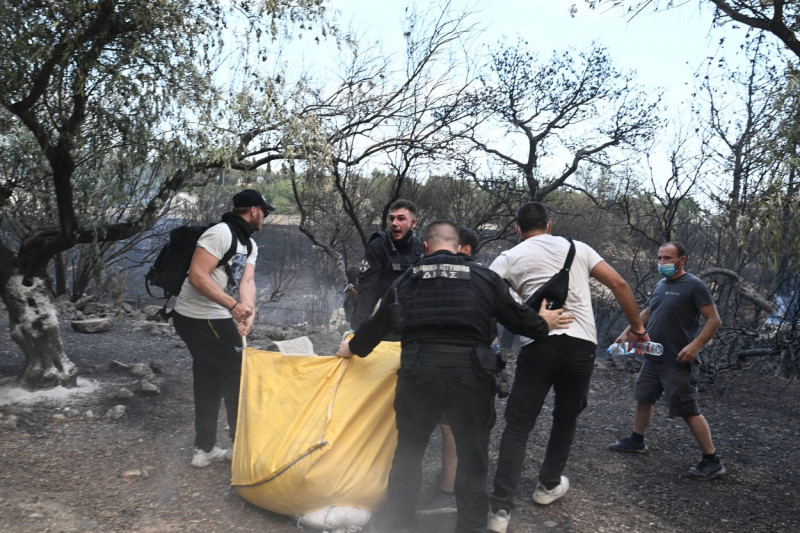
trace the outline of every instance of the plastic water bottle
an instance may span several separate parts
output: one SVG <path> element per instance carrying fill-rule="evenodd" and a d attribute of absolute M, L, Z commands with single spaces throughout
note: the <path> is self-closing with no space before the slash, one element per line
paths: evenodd
<path fill-rule="evenodd" d="M 613 356 L 617 356 L 626 355 L 628 352 L 628 343 L 627 342 L 623 343 L 614 343 L 609 346 L 606 351 L 609 355 Z"/>
<path fill-rule="evenodd" d="M 656 356 L 659 356 L 663 354 L 663 345 L 655 342 L 638 342 L 630 343 L 625 342 L 625 343 L 612 343 L 607 350 L 607 353 L 612 356 L 619 356 L 634 353 L 640 348 L 644 353 Z"/>
<path fill-rule="evenodd" d="M 636 342 L 632 343 L 632 350 L 641 349 L 644 353 L 656 356 L 659 356 L 663 354 L 663 345 L 659 343 L 655 342 Z"/>

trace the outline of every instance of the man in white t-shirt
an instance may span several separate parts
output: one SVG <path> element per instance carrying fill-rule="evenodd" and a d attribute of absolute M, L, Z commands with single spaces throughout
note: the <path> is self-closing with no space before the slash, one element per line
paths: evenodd
<path fill-rule="evenodd" d="M 569 481 L 562 473 L 567 461 L 576 428 L 577 418 L 586 406 L 597 345 L 596 329 L 592 307 L 589 278 L 593 277 L 610 289 L 630 322 L 632 341 L 649 340 L 643 326 L 633 294 L 625 280 L 594 250 L 582 242 L 574 241 L 575 253 L 569 275 L 569 289 L 564 309 L 575 317 L 567 329 L 551 330 L 547 338 L 526 343 L 520 350 L 514 380 L 505 411 L 506 426 L 502 434 L 488 526 L 488 530 L 502 533 L 506 530 L 525 459 L 527 442 L 549 390 L 553 388 L 555 397 L 552 428 L 533 497 L 534 502 L 546 505 L 564 496 L 569 488 Z M 552 224 L 546 206 L 537 202 L 528 202 L 518 210 L 516 230 L 522 241 L 515 247 L 500 254 L 490 266 L 525 300 L 563 267 L 570 248 L 568 239 L 551 235 Z"/>
<path fill-rule="evenodd" d="M 225 403 L 230 438 L 235 437 L 242 357 L 242 339 L 253 327 L 255 300 L 254 272 L 258 249 L 251 237 L 252 233 L 261 229 L 265 218 L 274 208 L 255 190 L 247 189 L 233 196 L 234 211 L 223 214 L 221 222 L 211 227 L 199 238 L 187 277 L 177 298 L 172 318 L 176 331 L 186 344 L 193 359 L 192 367 L 195 414 L 195 450 L 191 463 L 193 467 L 205 467 L 214 462 L 230 459 L 230 454 L 217 444 L 217 422 L 221 401 Z M 235 238 L 237 242 L 235 251 L 227 262 L 220 264 L 233 246 Z"/>

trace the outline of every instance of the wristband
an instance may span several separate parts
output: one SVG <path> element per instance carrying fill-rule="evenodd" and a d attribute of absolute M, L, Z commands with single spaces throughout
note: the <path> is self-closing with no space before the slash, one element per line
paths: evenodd
<path fill-rule="evenodd" d="M 634 332 L 631 328 L 630 332 L 631 334 L 640 335 L 640 336 L 643 335 L 647 334 L 646 328 L 642 333 Z"/>
<path fill-rule="evenodd" d="M 228 309 L 229 313 L 230 312 L 237 306 L 239 302 L 237 301 L 236 301 L 233 306 Z"/>

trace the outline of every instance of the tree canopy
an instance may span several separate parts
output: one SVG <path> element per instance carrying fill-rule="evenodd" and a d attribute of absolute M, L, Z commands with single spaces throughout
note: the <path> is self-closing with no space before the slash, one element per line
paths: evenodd
<path fill-rule="evenodd" d="M 13 336 L 31 359 L 24 384 L 70 382 L 75 373 L 62 351 L 50 309 L 41 294 L 46 288 L 47 266 L 53 256 L 78 244 L 117 241 L 140 233 L 156 220 L 175 191 L 209 177 L 208 169 L 226 167 L 226 145 L 209 142 L 207 135 L 231 99 L 215 82 L 216 70 L 228 60 L 225 39 L 248 24 L 257 24 L 251 47 L 239 51 L 266 54 L 266 44 L 278 35 L 280 24 L 318 18 L 324 11 L 319 0 L 209 2 L 198 0 L 172 0 L 154 3 L 137 0 L 70 0 L 58 3 L 27 0 L 0 4 L 0 24 L 5 38 L 0 42 L 0 147 L 0 221 L 13 230 L 0 241 L 0 293 L 9 309 Z M 31 316 L 31 302 L 38 302 L 38 310 Z M 30 328 L 45 329 L 45 335 Z"/>

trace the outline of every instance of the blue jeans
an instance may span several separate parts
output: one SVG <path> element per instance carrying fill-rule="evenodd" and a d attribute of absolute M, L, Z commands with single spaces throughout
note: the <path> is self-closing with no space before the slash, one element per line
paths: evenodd
<path fill-rule="evenodd" d="M 528 439 L 537 419 L 549 390 L 553 388 L 555 395 L 553 422 L 545 455 L 539 474 L 539 480 L 546 488 L 551 489 L 559 484 L 561 475 L 568 459 L 576 428 L 578 415 L 586 408 L 589 387 L 594 367 L 596 344 L 565 335 L 553 335 L 544 340 L 538 340 L 522 348 L 518 359 L 515 378 L 505 411 L 506 426 L 501 439 L 497 469 L 494 480 L 494 490 L 491 500 L 493 510 L 514 508 L 513 501 L 519 482 L 525 458 Z"/>

